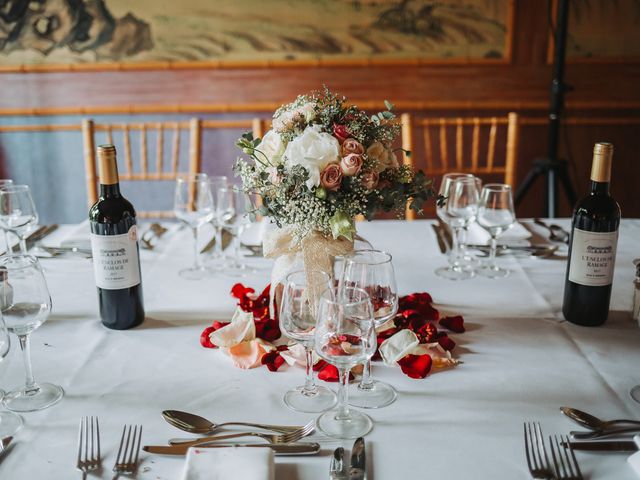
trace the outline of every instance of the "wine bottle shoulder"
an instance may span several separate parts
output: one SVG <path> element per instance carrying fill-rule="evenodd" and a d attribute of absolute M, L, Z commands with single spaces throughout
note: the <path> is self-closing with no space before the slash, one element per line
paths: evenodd
<path fill-rule="evenodd" d="M 578 228 L 593 231 L 610 231 L 617 230 L 620 221 L 621 211 L 619 204 L 609 195 L 597 195 L 589 194 L 580 200 L 575 207 L 573 214 L 573 225 Z"/>
<path fill-rule="evenodd" d="M 135 222 L 136 214 L 135 210 L 132 204 L 122 196 L 99 199 L 89 210 L 89 220 L 93 222 L 102 223 L 109 223 L 116 224 L 126 220 Z"/>

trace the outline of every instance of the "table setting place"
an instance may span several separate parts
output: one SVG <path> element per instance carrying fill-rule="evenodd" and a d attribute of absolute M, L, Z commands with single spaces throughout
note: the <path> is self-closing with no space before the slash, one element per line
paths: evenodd
<path fill-rule="evenodd" d="M 237 142 L 236 178 L 196 173 L 178 175 L 173 186 L 173 217 L 137 222 L 136 211 L 120 190 L 115 146 L 98 145 L 99 199 L 89 210 L 89 219 L 74 225 L 41 225 L 29 186 L 0 179 L 0 223 L 5 239 L 0 265 L 0 479 L 38 478 L 243 479 L 249 480 L 300 479 L 363 480 L 375 478 L 624 479 L 640 478 L 640 331 L 640 262 L 637 258 L 640 220 L 620 219 L 620 209 L 608 193 L 613 147 L 606 142 L 595 145 L 590 191 L 570 219 L 517 219 L 511 185 L 486 182 L 469 173 L 447 172 L 437 184 L 426 174 L 401 161 L 392 146 L 400 131 L 391 103 L 371 116 L 325 88 L 299 97 L 275 111 L 272 128 L 259 139 L 247 131 Z M 407 207 L 419 217 L 424 201 L 435 206 L 436 220 L 402 221 Z M 395 213 L 397 219 L 373 219 L 377 213 Z"/>

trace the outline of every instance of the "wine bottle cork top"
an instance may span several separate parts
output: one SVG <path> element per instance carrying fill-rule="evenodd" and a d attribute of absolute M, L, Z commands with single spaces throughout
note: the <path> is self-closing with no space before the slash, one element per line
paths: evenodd
<path fill-rule="evenodd" d="M 594 150 L 592 168 L 590 177 L 592 181 L 608 183 L 610 181 L 613 150 L 613 144 L 606 142 L 599 142 L 594 145 Z"/>
<path fill-rule="evenodd" d="M 110 144 L 98 146 L 97 150 L 99 173 L 99 180 L 101 184 L 106 185 L 118 184 L 118 177 L 115 146 Z"/>

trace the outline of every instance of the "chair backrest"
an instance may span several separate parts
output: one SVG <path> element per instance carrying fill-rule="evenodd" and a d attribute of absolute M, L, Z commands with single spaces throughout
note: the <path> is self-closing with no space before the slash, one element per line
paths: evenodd
<path fill-rule="evenodd" d="M 406 113 L 401 116 L 402 134 L 402 146 L 405 151 L 411 151 L 412 155 L 403 154 L 403 162 L 408 165 L 424 168 L 427 175 L 434 178 L 452 171 L 471 173 L 480 177 L 487 176 L 503 175 L 504 183 L 515 185 L 518 142 L 518 114 L 512 112 L 502 117 L 481 117 L 433 118 L 423 117 L 415 118 Z M 415 215 L 413 211 L 407 210 L 407 219 L 413 219 Z M 415 139 L 417 134 L 422 141 L 420 146 Z"/>
<path fill-rule="evenodd" d="M 119 179 L 125 181 L 172 181 L 182 174 L 194 174 L 201 171 L 202 153 L 202 135 L 204 129 L 252 129 L 256 136 L 261 135 L 262 123 L 260 119 L 237 120 L 204 120 L 193 118 L 187 121 L 144 122 L 99 124 L 90 119 L 83 120 L 82 127 L 87 191 L 89 206 L 94 204 L 98 196 L 98 180 L 96 170 L 96 133 L 101 132 L 106 143 L 114 143 L 114 136 L 118 135 L 119 163 Z M 140 218 L 170 218 L 174 216 L 173 211 L 137 211 Z M 189 143 L 187 163 L 181 161 L 181 139 L 187 135 Z M 155 158 L 149 159 L 150 143 L 155 139 Z M 135 161 L 132 146 L 136 146 L 138 151 Z M 170 136 L 170 142 L 165 142 L 165 136 Z"/>

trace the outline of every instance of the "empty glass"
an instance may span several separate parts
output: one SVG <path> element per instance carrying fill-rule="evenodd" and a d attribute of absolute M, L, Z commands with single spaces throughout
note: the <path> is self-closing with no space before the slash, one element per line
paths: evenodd
<path fill-rule="evenodd" d="M 2 284 L 0 292 L 0 308 L 8 330 L 17 336 L 23 353 L 26 375 L 25 386 L 7 393 L 3 399 L 3 403 L 8 410 L 23 412 L 40 410 L 48 407 L 56 403 L 62 398 L 64 393 L 63 389 L 59 386 L 48 383 L 36 383 L 32 371 L 30 355 L 30 334 L 46 321 L 51 309 L 51 300 L 46 281 L 39 263 L 36 258 L 28 255 L 13 255 L 0 259 L 0 270 L 4 270 Z"/>
<path fill-rule="evenodd" d="M 207 263 L 207 266 L 216 270 L 224 268 L 224 258 L 222 244 L 222 227 L 218 219 L 217 215 L 214 215 L 211 222 L 214 228 L 215 240 L 214 247 Z M 209 176 L 211 192 L 214 200 L 214 204 L 217 199 L 218 191 L 221 188 L 226 188 L 228 185 L 228 178 L 225 176 Z"/>
<path fill-rule="evenodd" d="M 332 286 L 331 278 L 326 272 L 318 271 L 312 271 L 306 272 L 302 270 L 290 273 L 286 278 L 281 304 L 279 320 L 281 330 L 286 336 L 302 344 L 306 351 L 306 380 L 304 385 L 290 390 L 284 395 L 284 401 L 286 405 L 296 411 L 312 413 L 322 412 L 332 407 L 336 402 L 336 396 L 333 391 L 323 386 L 317 386 L 314 381 L 313 362 L 313 350 L 317 311 L 319 296 Z"/>
<path fill-rule="evenodd" d="M 238 188 L 231 186 L 226 186 L 218 189 L 216 197 L 216 216 L 219 223 L 222 227 L 227 229 L 232 233 L 233 239 L 233 253 L 232 262 L 224 267 L 224 273 L 233 276 L 242 276 L 250 272 L 251 268 L 242 260 L 240 249 L 240 236 L 244 230 L 251 222 L 250 215 L 253 215 L 254 208 L 249 196 Z"/>
<path fill-rule="evenodd" d="M 199 252 L 198 237 L 199 227 L 210 221 L 213 217 L 215 212 L 208 175 L 200 174 L 181 176 L 177 178 L 174 196 L 174 213 L 178 219 L 192 229 L 194 240 L 194 263 L 192 267 L 181 270 L 179 273 L 184 278 L 195 280 L 205 277 L 208 273 L 205 267 L 201 264 Z"/>
<path fill-rule="evenodd" d="M 317 428 L 326 435 L 337 438 L 351 439 L 363 436 L 371 430 L 373 423 L 370 417 L 362 413 L 350 409 L 348 403 L 348 384 L 350 371 L 355 365 L 363 363 L 373 355 L 377 346 L 372 304 L 367 293 L 361 289 L 348 287 L 340 290 L 333 288 L 325 291 L 319 302 L 315 335 L 315 346 L 317 354 L 338 369 L 340 381 L 338 396 L 338 406 L 322 414 L 317 421 Z"/>
<path fill-rule="evenodd" d="M 11 248 L 11 246 L 8 234 L 8 230 L 7 230 L 3 228 L 3 231 L 5 239 L 5 252 L 9 252 Z M 0 189 L 2 189 L 6 186 L 13 185 L 13 180 L 9 179 L 0 179 Z"/>
<path fill-rule="evenodd" d="M 38 222 L 38 216 L 35 205 L 32 198 L 29 186 L 25 185 L 7 185 L 0 189 L 0 226 L 3 230 L 12 232 L 20 239 L 20 249 L 22 254 L 27 254 L 26 238 L 32 229 Z"/>
<path fill-rule="evenodd" d="M 20 429 L 23 423 L 21 417 L 12 412 L 0 411 L 0 439 L 1 439 L 11 436 Z M 4 320 L 0 314 L 0 374 L 7 362 L 6 357 L 8 356 L 10 349 L 10 341 L 8 332 Z M 0 400 L 4 394 L 0 389 Z"/>
<path fill-rule="evenodd" d="M 340 289 L 350 287 L 357 287 L 367 292 L 373 305 L 375 327 L 379 327 L 395 317 L 398 310 L 398 298 L 395 275 L 390 254 L 377 250 L 359 250 L 343 258 L 343 268 L 339 285 Z M 371 379 L 371 361 L 364 362 L 364 368 L 361 380 L 357 388 L 350 393 L 350 404 L 357 407 L 366 408 L 378 408 L 386 406 L 395 401 L 397 394 L 394 388 L 389 384 Z"/>
<path fill-rule="evenodd" d="M 509 270 L 498 267 L 495 262 L 497 243 L 497 236 L 513 226 L 516 220 L 511 187 L 506 184 L 487 184 L 482 190 L 478 209 L 477 220 L 480 225 L 491 234 L 490 253 L 487 263 L 478 269 L 478 273 L 489 278 L 501 278 L 509 275 Z"/>

